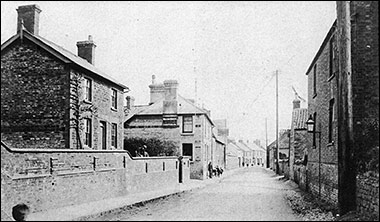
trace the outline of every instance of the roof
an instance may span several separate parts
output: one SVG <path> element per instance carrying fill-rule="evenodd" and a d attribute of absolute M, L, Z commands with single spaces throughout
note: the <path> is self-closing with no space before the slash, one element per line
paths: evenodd
<path fill-rule="evenodd" d="M 265 151 L 264 147 L 260 146 L 254 142 L 252 143 L 247 143 L 246 145 L 252 150 Z"/>
<path fill-rule="evenodd" d="M 320 55 L 323 51 L 323 50 L 330 39 L 330 38 L 335 31 L 336 27 L 337 20 L 335 20 L 332 26 L 326 36 L 322 43 L 322 44 L 317 52 L 310 65 L 306 72 L 306 75 L 308 75 L 308 74 L 313 67 L 316 62 L 318 59 Z"/>
<path fill-rule="evenodd" d="M 307 125 L 306 124 L 308 117 L 308 110 L 305 108 L 296 108 L 298 109 L 293 109 L 292 114 L 292 129 L 307 129 Z"/>
<path fill-rule="evenodd" d="M 197 106 L 189 100 L 185 98 L 180 95 L 179 94 L 177 99 L 178 103 L 178 107 L 177 114 L 181 115 L 188 114 L 202 114 L 206 115 L 212 125 L 214 125 L 213 121 L 210 118 L 208 112 L 204 109 Z M 136 107 L 126 118 L 125 122 L 126 121 L 130 120 L 133 116 L 140 115 L 162 115 L 163 113 L 163 104 L 164 98 L 162 98 L 150 105 Z"/>
<path fill-rule="evenodd" d="M 238 156 L 242 155 L 242 151 L 235 143 L 229 142 L 226 149 L 226 154 L 232 156 Z"/>
<path fill-rule="evenodd" d="M 38 35 L 34 35 L 27 30 L 23 30 L 23 36 L 29 40 L 40 46 L 61 60 L 66 63 L 73 63 L 87 70 L 92 73 L 113 83 L 125 89 L 129 89 L 128 87 L 120 83 L 97 68 L 86 60 L 78 56 L 58 45 Z M 1 45 L 1 51 L 7 48 L 13 42 L 20 38 L 20 33 L 13 36 Z"/>
<path fill-rule="evenodd" d="M 280 134 L 279 139 L 279 145 L 278 143 L 279 149 L 285 149 L 289 148 L 289 139 L 288 134 L 289 130 L 285 130 L 284 132 Z M 276 140 L 273 141 L 273 142 L 268 145 L 268 147 L 275 147 L 276 145 Z"/>
<path fill-rule="evenodd" d="M 243 143 L 238 141 L 239 142 L 232 142 L 241 150 L 246 152 L 253 151 Z"/>

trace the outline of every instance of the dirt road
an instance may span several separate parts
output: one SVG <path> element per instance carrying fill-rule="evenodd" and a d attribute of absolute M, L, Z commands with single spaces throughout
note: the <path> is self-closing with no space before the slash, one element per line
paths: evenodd
<path fill-rule="evenodd" d="M 286 190 L 292 189 L 279 180 L 277 176 L 272 172 L 261 167 L 252 167 L 240 170 L 236 173 L 204 188 L 173 195 L 168 197 L 159 199 L 142 205 L 129 207 L 97 218 L 92 218 L 95 220 L 120 220 L 124 221 L 135 220 L 231 220 L 278 221 L 301 220 L 292 211 L 284 198 L 284 194 Z"/>

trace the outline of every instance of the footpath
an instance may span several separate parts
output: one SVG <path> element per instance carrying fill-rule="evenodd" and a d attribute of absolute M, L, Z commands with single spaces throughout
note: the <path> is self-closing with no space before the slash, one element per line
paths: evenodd
<path fill-rule="evenodd" d="M 212 179 L 202 180 L 194 180 L 192 179 L 185 183 L 179 184 L 176 188 L 170 189 L 153 191 L 133 194 L 129 194 L 125 196 L 115 198 L 111 198 L 98 201 L 91 202 L 54 209 L 46 211 L 42 211 L 30 214 L 27 219 L 29 221 L 63 221 L 84 220 L 88 220 L 99 215 L 105 214 L 127 206 L 144 203 L 167 196 L 192 190 L 202 188 L 221 181 L 220 180 L 234 174 L 238 171 L 245 169 L 243 168 L 234 169 L 225 171 L 221 177 L 213 177 Z"/>

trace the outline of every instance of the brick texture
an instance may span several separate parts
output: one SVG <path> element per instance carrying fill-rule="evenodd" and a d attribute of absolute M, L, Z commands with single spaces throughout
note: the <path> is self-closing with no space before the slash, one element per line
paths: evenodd
<path fill-rule="evenodd" d="M 35 212 L 110 198 L 123 196 L 133 193 L 163 189 L 175 188 L 179 182 L 178 159 L 174 157 L 156 158 L 139 158 L 133 159 L 124 151 L 61 150 L 53 149 L 19 149 L 15 152 L 1 145 L 1 207 L 2 215 L 11 215 L 11 209 L 15 204 L 25 203 Z M 185 183 L 189 180 L 190 174 L 189 160 L 185 158 L 183 162 L 183 178 Z M 96 158 L 94 166 L 94 157 Z"/>

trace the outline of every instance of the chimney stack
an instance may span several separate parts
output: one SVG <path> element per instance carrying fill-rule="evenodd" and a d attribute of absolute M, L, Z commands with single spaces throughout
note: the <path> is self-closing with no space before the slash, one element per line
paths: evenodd
<path fill-rule="evenodd" d="M 177 114 L 178 107 L 177 106 L 178 102 L 177 101 L 177 94 L 178 82 L 175 80 L 165 80 L 164 83 L 165 94 L 165 98 L 163 102 L 163 110 L 164 114 Z"/>
<path fill-rule="evenodd" d="M 42 11 L 38 5 L 34 4 L 33 5 L 29 5 L 19 6 L 16 10 L 18 14 L 17 23 L 17 33 L 20 32 L 21 28 L 22 24 L 21 26 L 22 20 L 23 22 L 24 28 L 31 33 L 35 35 L 39 35 L 39 15 L 41 11 Z"/>
<path fill-rule="evenodd" d="M 95 65 L 95 50 L 96 46 L 91 35 L 89 35 L 88 38 L 88 40 L 84 41 L 80 41 L 76 43 L 78 50 L 78 56 L 86 60 L 93 65 Z"/>
<path fill-rule="evenodd" d="M 126 105 L 127 109 L 132 109 L 133 105 L 134 107 L 135 98 L 131 96 L 127 96 L 126 99 Z"/>
<path fill-rule="evenodd" d="M 293 109 L 301 108 L 300 107 L 300 100 L 296 97 L 293 101 Z"/>
<path fill-rule="evenodd" d="M 149 105 L 152 104 L 161 99 L 164 98 L 165 94 L 165 91 L 164 84 L 156 84 L 155 75 L 152 75 L 152 83 L 153 84 L 149 85 L 150 91 L 150 100 Z"/>

